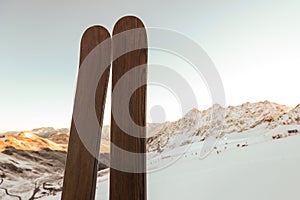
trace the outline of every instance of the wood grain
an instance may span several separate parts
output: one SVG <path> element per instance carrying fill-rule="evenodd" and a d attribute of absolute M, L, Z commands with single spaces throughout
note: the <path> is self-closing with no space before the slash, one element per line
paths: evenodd
<path fill-rule="evenodd" d="M 147 196 L 147 192 L 146 173 L 131 173 L 122 171 L 122 163 L 126 163 L 126 157 L 120 157 L 115 150 L 111 147 L 111 163 L 119 163 L 118 169 L 110 168 L 110 200 L 146 200 Z M 144 127 L 146 126 L 146 84 L 136 90 L 131 97 L 129 105 L 127 103 L 123 102 L 124 97 L 128 92 L 127 88 L 112 98 L 112 108 L 117 107 L 119 116 L 127 116 L 122 112 L 125 112 L 125 108 L 129 106 L 129 109 L 132 120 L 138 125 Z M 147 64 L 148 48 L 142 48 L 125 54 L 113 61 L 112 70 L 112 90 L 114 91 L 117 82 L 130 70 L 142 64 Z M 114 28 L 112 45 L 113 49 L 113 54 L 121 48 L 132 46 L 140 46 L 144 47 L 147 42 L 146 30 L 144 37 L 137 37 L 133 39 L 124 38 L 123 40 L 114 41 L 114 36 L 127 30 L 131 30 L 137 28 L 145 29 L 143 23 L 136 17 L 129 16 L 121 19 L 117 22 Z M 138 153 L 146 153 L 146 143 L 145 138 L 139 138 L 129 135 L 119 127 L 115 120 L 115 117 L 112 112 L 111 120 L 111 142 L 118 147 L 127 151 Z M 147 80 L 147 68 L 130 76 L 125 77 L 126 86 L 133 83 L 138 79 Z M 142 166 L 146 171 L 146 156 L 145 156 L 135 164 L 138 167 Z M 122 118 L 129 127 L 131 123 L 128 118 L 124 117 Z M 135 134 L 142 136 L 146 136 L 146 131 L 143 131 Z M 114 159 L 122 159 L 118 161 Z"/>
<path fill-rule="evenodd" d="M 87 129 L 86 135 L 93 138 L 89 143 L 91 144 L 83 144 L 74 122 L 74 116 L 71 123 L 70 135 L 67 158 L 66 162 L 64 179 L 62 196 L 62 200 L 93 200 L 95 197 L 96 181 L 97 177 L 98 161 L 91 153 L 92 150 L 94 153 L 99 152 L 101 135 L 101 131 L 89 133 Z M 99 26 L 93 26 L 86 30 L 81 40 L 80 61 L 80 66 L 84 61 L 84 60 L 95 47 L 103 41 L 111 37 L 109 33 L 105 28 Z M 86 98 L 91 98 L 95 97 L 95 110 L 97 114 L 97 118 L 102 128 L 103 114 L 105 105 L 105 101 L 110 69 L 108 67 L 105 71 L 98 84 L 96 92 L 96 96 L 91 96 Z M 110 60 L 111 52 L 111 47 L 107 51 L 107 55 L 103 56 Z M 89 145 L 94 148 L 89 152 L 85 145 Z M 77 99 L 79 85 L 77 85 L 77 90 L 75 100 Z M 79 72 L 79 78 L 89 78 L 87 77 L 81 77 Z M 74 105 L 74 111 L 76 109 Z"/>

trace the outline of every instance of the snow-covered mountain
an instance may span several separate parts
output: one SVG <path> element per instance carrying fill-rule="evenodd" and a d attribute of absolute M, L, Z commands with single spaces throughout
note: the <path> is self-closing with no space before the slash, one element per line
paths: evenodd
<path fill-rule="evenodd" d="M 8 134 L 1 136 L 0 145 L 0 150 L 4 150 L 7 147 L 14 147 L 15 149 L 24 150 L 31 150 L 38 151 L 44 149 L 57 150 L 62 151 L 66 151 L 67 149 L 67 143 L 56 143 L 57 139 L 59 136 L 55 137 L 45 138 L 39 136 L 35 134 L 31 131 L 23 131 L 25 132 L 20 132 L 16 134 L 16 133 L 12 135 Z"/>
<path fill-rule="evenodd" d="M 282 115 L 281 115 L 275 120 L 278 122 L 283 125 L 293 124 L 297 124 L 300 123 L 300 104 L 298 105 L 294 108 L 290 110 Z"/>
<path fill-rule="evenodd" d="M 299 129 L 300 111 L 300 104 L 294 108 L 266 101 L 262 102 L 248 103 L 236 106 L 230 106 L 226 108 L 216 105 L 206 110 L 201 111 L 194 109 L 189 112 L 182 118 L 176 121 L 170 122 L 152 124 L 148 124 L 147 129 L 147 149 L 149 153 L 148 160 L 149 170 L 163 168 L 164 163 L 173 162 L 175 154 L 184 154 L 187 158 L 192 155 L 199 155 L 199 150 L 209 135 L 217 128 L 221 129 L 219 137 L 220 141 L 213 149 L 212 155 L 216 155 L 233 149 L 247 147 L 256 144 L 295 135 L 294 133 L 288 135 L 287 130 Z M 22 196 L 25 200 L 32 196 L 35 187 L 40 190 L 35 195 L 43 197 L 51 195 L 61 190 L 63 172 L 69 136 L 69 129 L 56 129 L 49 127 L 30 130 L 29 131 L 15 132 L 9 132 L 0 134 L 0 149 L 2 152 L 0 158 L 0 198 L 7 197 L 7 193 Z M 110 131 L 109 126 L 104 126 L 102 134 L 101 151 L 103 154 L 102 158 L 108 160 L 110 145 L 109 139 Z M 107 185 L 107 175 L 102 175 L 99 181 Z M 185 151 L 187 146 L 191 147 L 189 151 Z M 26 183 L 26 187 L 22 186 Z"/>
<path fill-rule="evenodd" d="M 42 128 L 34 129 L 30 131 L 26 131 L 2 133 L 0 137 L 0 149 L 1 153 L 0 158 L 0 199 L 39 199 L 38 197 L 53 195 L 61 191 L 63 179 L 63 175 L 69 137 L 69 129 L 56 129 L 48 127 L 46 128 Z M 103 141 L 103 147 L 101 147 L 101 159 L 99 165 L 99 169 L 104 169 L 108 167 L 101 163 L 107 163 L 109 158 L 106 136 L 104 134 Z"/>
<path fill-rule="evenodd" d="M 176 121 L 162 123 L 148 124 L 147 128 L 148 132 L 147 146 L 149 152 L 156 151 L 160 152 L 167 148 L 174 148 L 198 141 L 203 141 L 209 133 L 209 130 L 217 125 L 212 118 L 213 111 L 224 115 L 224 120 L 221 128 L 220 137 L 227 134 L 243 132 L 261 126 L 266 126 L 266 129 L 273 129 L 280 125 L 296 124 L 300 122 L 300 104 L 294 108 L 267 101 L 252 103 L 248 102 L 237 106 L 230 106 L 225 109 L 217 105 L 206 110 L 200 111 L 194 108 L 182 118 Z M 44 148 L 48 148 L 52 150 L 61 150 L 66 151 L 69 137 L 69 128 L 57 129 L 50 127 L 44 127 L 29 131 L 17 132 L 9 132 L 0 134 L 0 150 L 8 146 L 12 146 L 17 149 L 26 150 L 38 150 Z M 101 152 L 109 152 L 110 130 L 109 126 L 104 126 L 102 133 L 102 141 Z"/>
<path fill-rule="evenodd" d="M 222 131 L 220 133 L 220 137 L 221 137 L 227 134 L 243 132 L 265 124 L 267 129 L 271 129 L 276 127 L 286 121 L 286 123 L 296 123 L 298 117 L 300 120 L 300 105 L 293 109 L 287 106 L 274 103 L 267 101 L 262 102 L 252 103 L 248 102 L 237 106 L 230 106 L 225 109 L 215 104 L 215 109 L 211 108 L 201 111 L 194 109 L 187 113 L 183 118 L 173 122 L 167 122 L 157 125 L 155 129 L 151 129 L 152 133 L 149 134 L 153 137 L 148 139 L 148 151 L 162 151 L 163 149 L 181 146 L 192 143 L 194 141 L 203 141 L 207 136 L 208 130 L 218 125 L 212 119 L 213 113 L 215 112 L 223 115 Z M 288 121 L 290 115 L 293 120 Z"/>
<path fill-rule="evenodd" d="M 17 149 L 11 146 L 7 146 L 1 153 L 0 160 L 0 199 L 35 199 L 35 197 L 50 195 L 54 195 L 61 191 L 61 187 L 63 179 L 63 174 L 66 155 L 66 151 L 60 151 L 48 149 L 41 149 L 37 151 L 33 150 L 23 150 Z"/>

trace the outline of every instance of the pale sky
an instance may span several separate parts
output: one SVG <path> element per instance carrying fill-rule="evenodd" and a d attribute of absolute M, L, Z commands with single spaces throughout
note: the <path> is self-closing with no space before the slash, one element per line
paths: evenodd
<path fill-rule="evenodd" d="M 0 0 L 0 131 L 30 129 L 43 126 L 66 127 L 70 126 L 78 65 L 79 47 L 80 38 L 85 29 L 91 25 L 98 24 L 105 26 L 111 31 L 114 24 L 121 17 L 128 14 L 135 15 L 142 19 L 146 27 L 157 27 L 177 31 L 187 36 L 199 44 L 207 53 L 213 61 L 221 76 L 225 90 L 227 105 L 237 105 L 248 101 L 253 102 L 267 100 L 295 107 L 300 101 L 299 85 L 300 69 L 300 0 L 277 1 L 273 0 L 225 0 L 171 1 L 167 2 L 159 0 L 141 1 L 87 1 L 29 0 L 25 1 L 7 0 Z M 201 78 L 194 76 L 189 69 L 190 65 L 176 56 L 163 52 L 150 50 L 149 63 L 154 63 L 166 65 L 181 73 L 190 84 L 199 101 L 198 109 L 204 109 L 210 106 L 210 97 Z M 159 86 L 149 86 L 148 103 L 148 111 L 152 106 L 161 105 L 165 110 L 167 120 L 174 120 L 181 117 L 180 108 L 172 93 Z M 104 123 L 109 124 L 109 112 L 106 111 Z"/>

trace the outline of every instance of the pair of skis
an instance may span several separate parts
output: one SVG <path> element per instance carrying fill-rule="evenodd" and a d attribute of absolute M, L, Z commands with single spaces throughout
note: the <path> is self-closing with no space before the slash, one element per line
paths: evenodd
<path fill-rule="evenodd" d="M 142 22 L 137 18 L 132 16 L 128 16 L 120 19 L 114 27 L 112 40 L 109 33 L 104 27 L 98 26 L 94 26 L 86 30 L 81 41 L 80 65 L 70 135 L 63 187 L 62 200 L 91 200 L 95 199 L 98 164 L 98 156 L 100 147 L 101 133 L 107 88 L 110 72 L 110 66 L 111 58 L 113 58 L 112 67 L 112 108 L 111 129 L 110 188 L 109 195 L 111 200 L 146 200 L 147 196 L 146 191 L 146 156 L 144 156 L 146 151 L 145 129 L 136 129 L 132 123 L 133 122 L 140 127 L 146 127 L 146 84 L 134 88 L 135 83 L 147 83 L 147 56 L 148 52 L 147 45 L 147 38 L 145 28 Z M 143 155 L 138 159 L 134 160 L 133 169 L 128 170 L 128 157 L 119 155 L 123 152 L 130 152 L 136 154 Z M 93 125 L 93 120 L 92 111 L 96 112 L 97 126 Z M 97 84 L 94 91 L 89 84 L 97 80 Z M 138 29 L 139 34 L 135 35 L 129 32 L 134 29 Z M 138 131 L 134 133 L 137 137 L 127 134 L 131 131 Z M 96 79 L 96 78 L 100 72 L 102 78 Z M 141 70 L 134 70 L 139 67 Z M 127 98 L 130 92 L 130 99 Z"/>

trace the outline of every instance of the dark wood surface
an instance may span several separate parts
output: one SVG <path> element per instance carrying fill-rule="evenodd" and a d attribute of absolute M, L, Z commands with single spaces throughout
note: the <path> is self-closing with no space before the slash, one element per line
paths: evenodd
<path fill-rule="evenodd" d="M 101 135 L 101 130 L 91 133 L 87 132 L 88 136 L 95 139 L 90 140 L 90 144 L 86 144 L 84 145 L 79 136 L 78 131 L 75 125 L 73 116 L 71 124 L 70 135 L 67 159 L 65 169 L 62 197 L 63 200 L 93 200 L 95 197 L 96 182 L 97 176 L 98 159 L 89 152 L 99 152 Z M 110 37 L 109 32 L 104 28 L 100 26 L 93 26 L 85 31 L 81 41 L 80 60 L 80 66 L 89 53 L 100 43 Z M 96 96 L 86 97 L 89 98 L 95 98 L 95 108 L 100 126 L 102 128 L 104 107 L 109 76 L 109 68 L 107 68 L 100 80 L 96 92 Z M 103 56 L 110 60 L 111 49 L 110 47 L 107 51 L 107 55 Z M 90 145 L 93 150 L 88 151 L 85 145 Z M 81 77 L 79 72 L 79 78 L 90 78 L 88 77 Z M 78 96 L 76 91 L 75 102 Z M 78 88 L 83 86 L 77 85 L 77 92 Z M 89 67 L 88 63 L 87 67 Z"/>
<path fill-rule="evenodd" d="M 110 200 L 146 200 L 147 196 L 147 186 L 146 173 L 131 173 L 122 171 L 123 165 L 121 164 L 126 163 L 126 156 L 122 157 L 111 147 L 111 163 L 115 162 L 119 164 L 118 169 L 110 168 Z M 126 116 L 123 112 L 127 112 L 125 108 L 129 106 L 129 110 L 133 121 L 138 125 L 144 127 L 146 126 L 146 84 L 135 91 L 132 96 L 129 104 L 124 102 L 124 95 L 127 95 L 128 90 L 123 90 L 112 99 L 112 108 L 117 107 L 119 116 Z M 127 53 L 113 61 L 112 70 L 112 89 L 113 91 L 117 83 L 125 73 L 139 65 L 147 63 L 148 49 L 144 48 Z M 138 138 L 129 135 L 118 126 L 112 113 L 111 130 L 111 142 L 118 147 L 127 151 L 138 153 L 146 153 L 146 142 L 144 138 Z M 121 19 L 116 23 L 113 31 L 113 35 L 136 28 L 144 28 L 143 23 L 136 17 L 129 16 Z M 123 40 L 115 41 L 113 36 L 112 44 L 113 50 L 113 54 L 121 48 L 140 45 L 144 47 L 147 46 L 147 40 L 146 31 L 144 31 L 144 37 L 137 37 L 129 39 L 125 37 Z M 146 83 L 147 77 L 147 67 L 130 76 L 126 76 L 125 81 L 125 85 L 129 85 L 133 83 L 138 79 L 143 79 Z M 141 159 L 134 165 L 145 170 L 146 166 L 146 155 Z M 134 134 L 142 136 L 146 136 L 146 131 L 142 131 Z M 130 126 L 130 121 L 127 117 L 121 118 Z M 113 159 L 122 159 L 117 161 Z"/>

